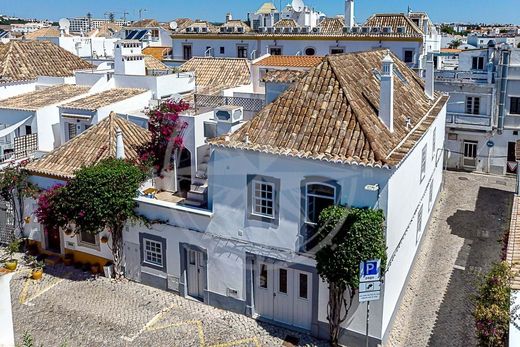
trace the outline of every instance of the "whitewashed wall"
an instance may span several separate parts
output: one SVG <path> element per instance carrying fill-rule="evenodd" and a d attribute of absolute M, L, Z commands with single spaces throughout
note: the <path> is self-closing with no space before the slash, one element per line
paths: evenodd
<path fill-rule="evenodd" d="M 28 81 L 24 82 L 0 83 L 0 100 L 2 100 L 22 94 L 30 92 L 35 91 L 36 87 L 35 81 Z"/>

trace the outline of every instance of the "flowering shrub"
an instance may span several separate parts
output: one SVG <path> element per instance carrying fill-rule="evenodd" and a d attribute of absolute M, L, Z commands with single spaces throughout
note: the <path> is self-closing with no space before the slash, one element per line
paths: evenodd
<path fill-rule="evenodd" d="M 66 226 L 68 223 L 68 219 L 63 213 L 63 207 L 66 203 L 65 194 L 66 193 L 65 186 L 61 184 L 57 184 L 40 194 L 37 200 L 37 207 L 35 214 L 40 224 L 44 227 L 45 231 L 54 229 Z"/>
<path fill-rule="evenodd" d="M 510 319 L 510 295 L 511 291 L 510 282 L 513 277 L 513 273 L 508 262 L 503 261 L 495 264 L 489 273 L 484 278 L 478 289 L 478 294 L 476 300 L 476 306 L 473 314 L 475 319 L 475 326 L 480 345 L 490 347 L 507 345 Z"/>
<path fill-rule="evenodd" d="M 173 156 L 177 149 L 182 149 L 183 145 L 183 139 L 182 135 L 184 130 L 188 124 L 178 119 L 180 113 L 189 109 L 189 104 L 181 100 L 177 102 L 170 100 L 160 104 L 158 108 L 152 109 L 147 112 L 149 119 L 149 129 L 151 133 L 151 141 L 140 150 L 140 161 L 147 166 L 153 167 L 159 175 L 164 170 L 172 170 Z"/>

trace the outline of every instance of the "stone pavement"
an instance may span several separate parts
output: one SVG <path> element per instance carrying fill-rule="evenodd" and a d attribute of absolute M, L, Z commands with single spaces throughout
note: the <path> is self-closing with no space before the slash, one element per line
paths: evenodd
<path fill-rule="evenodd" d="M 325 342 L 316 340 L 311 337 L 254 320 L 245 316 L 217 309 L 192 300 L 186 299 L 174 294 L 128 281 L 118 282 L 102 277 L 95 277 L 69 267 L 59 265 L 45 268 L 44 278 L 39 282 L 27 278 L 29 271 L 23 268 L 16 274 L 11 283 L 14 322 L 16 339 L 19 344 L 25 331 L 32 336 L 36 346 L 157 346 L 239 347 L 280 346 L 288 336 L 297 337 L 301 346 L 327 346 Z"/>
<path fill-rule="evenodd" d="M 515 184 L 514 178 L 454 172 L 446 172 L 444 190 L 430 223 L 428 232 L 425 236 L 400 307 L 394 321 L 393 329 L 389 338 L 388 346 L 411 346 L 415 347 L 428 346 L 475 346 L 476 342 L 473 325 L 472 309 L 473 311 L 472 297 L 475 293 L 475 281 L 477 274 L 487 271 L 493 262 L 499 261 L 501 250 L 501 237 L 508 228 Z"/>

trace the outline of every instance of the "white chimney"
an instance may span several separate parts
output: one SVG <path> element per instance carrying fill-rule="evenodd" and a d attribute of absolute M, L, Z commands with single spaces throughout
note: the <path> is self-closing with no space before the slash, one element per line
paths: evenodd
<path fill-rule="evenodd" d="M 232 20 L 233 19 L 231 11 L 230 13 L 229 11 L 226 15 L 226 23 Z"/>
<path fill-rule="evenodd" d="M 425 83 L 425 91 L 426 95 L 431 99 L 434 99 L 434 94 L 435 90 L 434 85 L 434 65 L 433 52 L 432 54 L 431 52 L 427 54 L 426 70 Z"/>
<path fill-rule="evenodd" d="M 117 128 L 116 131 L 116 158 L 119 159 L 125 159 L 125 151 L 124 147 L 123 136 L 122 132 L 120 128 Z"/>
<path fill-rule="evenodd" d="M 345 0 L 345 27 L 350 28 L 354 27 L 355 26 L 354 17 L 354 0 Z"/>
<path fill-rule="evenodd" d="M 383 123 L 386 125 L 390 132 L 394 131 L 393 123 L 394 101 L 394 77 L 393 68 L 394 62 L 390 55 L 389 51 L 382 61 L 381 83 L 380 94 L 380 99 L 379 116 Z"/>

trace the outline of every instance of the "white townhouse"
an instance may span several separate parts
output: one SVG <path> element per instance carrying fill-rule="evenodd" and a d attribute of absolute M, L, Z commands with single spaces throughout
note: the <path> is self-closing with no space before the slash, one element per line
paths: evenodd
<path fill-rule="evenodd" d="M 492 40 L 486 48 L 467 50 L 458 53 L 458 64 L 456 70 L 437 70 L 435 84 L 437 89 L 450 94 L 450 101 L 447 107 L 446 136 L 446 148 L 449 152 L 449 158 L 446 163 L 449 168 L 498 174 L 517 173 L 517 164 L 515 156 L 515 143 L 519 140 L 520 122 L 520 84 L 516 81 L 520 76 L 520 51 L 507 45 L 497 45 Z"/>
<path fill-rule="evenodd" d="M 371 302 L 370 346 L 386 342 L 410 270 L 441 187 L 444 152 L 443 147 L 447 96 L 433 91 L 433 58 L 428 63 L 427 83 L 422 82 L 410 68 L 386 49 L 368 52 L 335 55 L 326 57 L 248 122 L 242 122 L 241 108 L 230 105 L 208 113 L 208 121 L 195 114 L 186 134 L 190 149 L 198 155 L 190 179 L 190 191 L 151 191 L 165 181 L 155 178 L 146 184 L 149 193 L 138 198 L 138 212 L 158 222 L 151 226 L 129 225 L 124 237 L 126 274 L 130 279 L 197 299 L 207 304 L 242 313 L 263 320 L 307 331 L 316 336 L 327 337 L 327 285 L 319 279 L 313 254 L 306 252 L 307 242 L 313 234 L 319 214 L 325 207 L 336 204 L 355 207 L 381 208 L 386 216 L 386 238 L 389 263 L 385 277 L 381 301 Z M 366 305 L 357 303 L 357 299 L 343 328 L 341 342 L 356 345 L 364 344 Z M 195 199 L 196 193 L 203 202 L 195 207 L 186 201 Z M 208 131 L 210 121 L 217 123 L 215 132 Z M 377 192 L 367 190 L 366 185 L 377 185 Z M 194 151 L 190 141 L 194 135 L 196 140 Z"/>
<path fill-rule="evenodd" d="M 118 36 L 120 39 L 131 40 L 137 40 L 143 43 L 143 48 L 150 47 L 171 47 L 172 43 L 171 34 L 171 30 L 168 24 L 164 25 L 153 19 L 145 19 L 133 23 L 127 26 L 123 27 Z"/>

